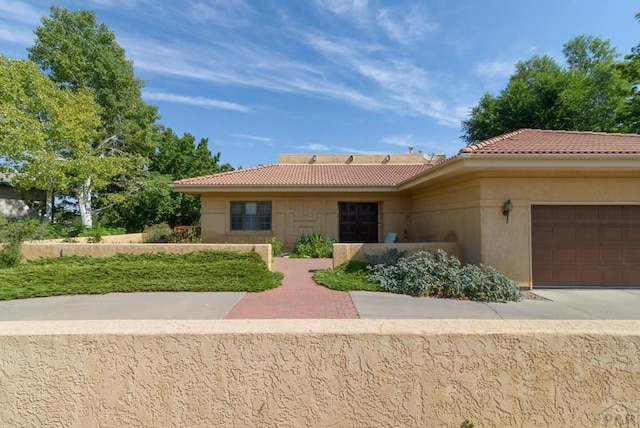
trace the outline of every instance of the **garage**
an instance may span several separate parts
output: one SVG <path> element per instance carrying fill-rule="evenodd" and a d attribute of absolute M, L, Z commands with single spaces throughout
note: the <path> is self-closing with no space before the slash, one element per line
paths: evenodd
<path fill-rule="evenodd" d="M 532 266 L 533 286 L 640 286 L 640 205 L 603 205 L 595 206 L 581 205 L 532 205 L 531 210 Z"/>

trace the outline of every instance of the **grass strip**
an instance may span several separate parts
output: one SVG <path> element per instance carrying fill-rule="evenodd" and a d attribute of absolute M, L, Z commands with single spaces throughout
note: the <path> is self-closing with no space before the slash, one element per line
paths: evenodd
<path fill-rule="evenodd" d="M 258 292 L 277 287 L 282 283 L 283 273 L 270 271 L 257 253 L 241 253 L 226 251 L 202 251 L 182 255 L 162 253 L 144 254 L 139 255 L 121 254 L 110 257 L 82 257 L 74 256 L 34 260 L 11 268 L 0 269 L 0 300 L 5 300 L 75 294 L 102 294 L 114 292 L 181 291 L 235 291 Z"/>
<path fill-rule="evenodd" d="M 379 284 L 370 282 L 367 279 L 368 270 L 367 268 L 368 264 L 360 261 L 348 261 L 334 269 L 321 270 L 314 273 L 313 278 L 316 283 L 334 290 L 345 291 L 383 291 Z"/>

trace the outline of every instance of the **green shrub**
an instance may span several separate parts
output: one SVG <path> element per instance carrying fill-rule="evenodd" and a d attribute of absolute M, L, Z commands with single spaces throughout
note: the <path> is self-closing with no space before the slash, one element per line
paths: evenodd
<path fill-rule="evenodd" d="M 21 235 L 23 240 L 34 240 L 47 239 L 51 237 L 51 234 L 49 230 L 48 223 L 33 218 L 19 219 L 6 219 L 4 216 L 0 215 L 0 242 L 8 242 L 17 234 Z"/>
<path fill-rule="evenodd" d="M 304 235 L 300 237 L 294 248 L 293 257 L 327 258 L 332 257 L 334 239 L 333 240 L 317 232 L 315 232 L 309 235 Z"/>
<path fill-rule="evenodd" d="M 164 243 L 168 242 L 171 237 L 173 233 L 173 229 L 169 225 L 165 223 L 158 224 L 146 227 L 143 232 L 144 236 L 144 243 Z"/>
<path fill-rule="evenodd" d="M 90 243 L 98 243 L 102 241 L 102 229 L 99 227 L 91 227 L 93 228 L 88 228 L 86 229 L 77 236 L 82 237 L 87 237 L 87 242 Z"/>
<path fill-rule="evenodd" d="M 272 237 L 271 239 L 266 241 L 267 243 L 271 244 L 271 248 L 272 256 L 274 257 L 278 257 L 282 255 L 282 253 L 283 243 L 276 238 L 278 237 Z"/>
<path fill-rule="evenodd" d="M 515 282 L 496 270 L 486 266 L 467 265 L 463 267 L 458 259 L 454 256 L 449 256 L 444 250 L 439 249 L 433 252 L 420 251 L 407 258 L 398 260 L 396 264 L 388 265 L 383 264 L 372 266 L 367 280 L 380 284 L 383 289 L 394 293 L 425 296 L 490 301 L 517 301 L 521 297 L 519 288 Z"/>
<path fill-rule="evenodd" d="M 21 251 L 23 241 L 33 233 L 32 224 L 33 223 L 20 221 L 11 222 L 11 227 L 5 227 L 3 239 L 4 244 L 0 244 L 0 268 L 8 268 L 16 266 L 20 261 L 22 256 Z"/>
<path fill-rule="evenodd" d="M 369 264 L 364 262 L 352 260 L 342 264 L 334 269 L 319 270 L 313 273 L 313 279 L 318 284 L 334 290 L 347 291 L 361 290 L 364 291 L 381 291 L 379 284 L 368 281 L 367 277 Z"/>
<path fill-rule="evenodd" d="M 365 254 L 365 258 L 367 262 L 372 265 L 381 265 L 379 264 L 391 265 L 396 264 L 406 253 L 406 251 L 400 251 L 396 248 L 390 248 L 385 250 L 383 254 L 379 255 Z"/>

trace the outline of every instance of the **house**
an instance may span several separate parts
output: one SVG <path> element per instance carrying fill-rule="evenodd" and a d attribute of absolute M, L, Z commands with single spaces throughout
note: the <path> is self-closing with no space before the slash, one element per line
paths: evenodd
<path fill-rule="evenodd" d="M 282 155 L 278 164 L 177 181 L 172 185 L 176 191 L 199 195 L 202 201 L 201 222 L 204 242 L 257 243 L 275 236 L 290 248 L 300 235 L 317 231 L 343 242 L 382 242 L 389 232 L 397 233 L 398 242 L 434 242 L 455 241 L 463 245 L 464 263 L 482 263 L 499 269 L 517 281 L 522 287 L 549 286 L 617 286 L 640 285 L 640 135 L 522 129 L 462 148 L 458 154 L 448 159 L 439 156 L 430 160 L 419 154 L 365 156 L 313 155 Z"/>
<path fill-rule="evenodd" d="M 0 173 L 0 214 L 8 218 L 20 218 L 38 215 L 38 210 L 31 208 L 27 202 L 37 201 L 42 204 L 46 198 L 46 192 L 34 191 L 22 192 L 11 186 L 11 175 Z"/>

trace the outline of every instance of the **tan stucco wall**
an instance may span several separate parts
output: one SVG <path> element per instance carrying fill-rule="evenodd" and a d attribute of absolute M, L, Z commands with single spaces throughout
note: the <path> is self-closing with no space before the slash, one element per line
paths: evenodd
<path fill-rule="evenodd" d="M 106 235 L 101 237 L 100 243 L 142 243 L 144 240 L 144 233 L 131 233 L 133 234 L 115 235 Z M 46 240 L 30 241 L 36 243 L 61 243 L 65 241 L 65 239 L 52 239 Z M 86 243 L 92 238 L 86 237 L 77 237 L 72 239 L 78 243 Z"/>
<path fill-rule="evenodd" d="M 22 247 L 23 262 L 44 257 L 77 256 L 105 257 L 120 254 L 139 254 L 164 252 L 174 254 L 181 254 L 207 250 L 221 250 L 243 252 L 257 252 L 270 270 L 272 266 L 271 244 L 236 245 L 226 244 L 112 244 L 104 243 L 92 244 L 70 243 L 24 243 Z"/>
<path fill-rule="evenodd" d="M 413 212 L 411 216 L 412 230 L 412 240 L 418 242 L 424 241 L 431 242 L 459 242 L 464 250 L 463 261 L 467 263 L 477 263 L 481 261 L 480 247 L 481 229 L 480 210 L 478 202 L 480 198 L 480 184 L 476 181 L 467 181 L 441 186 L 436 185 L 414 192 L 412 200 Z"/>
<path fill-rule="evenodd" d="M 201 221 L 203 242 L 256 243 L 264 243 L 274 236 L 285 244 L 285 250 L 291 250 L 300 236 L 316 232 L 322 233 L 333 239 L 338 239 L 338 202 L 376 202 L 380 204 L 379 229 L 379 238 L 382 242 L 388 232 L 396 232 L 400 241 L 407 241 L 404 231 L 407 217 L 411 209 L 410 199 L 404 196 L 379 193 L 369 194 L 364 193 L 298 194 L 272 194 L 258 193 L 256 194 L 206 194 L 201 196 Z M 272 231 L 248 232 L 230 230 L 230 201 L 272 201 Z"/>
<path fill-rule="evenodd" d="M 631 426 L 640 411 L 640 322 L 630 321 L 325 320 L 194 321 L 113 321 L 2 322 L 0 328 L 0 425 L 32 427 L 53 426 L 95 427 L 99 426 L 340 427 L 457 427 L 468 417 L 477 427 L 568 426 Z"/>
<path fill-rule="evenodd" d="M 531 287 L 531 254 L 530 205 L 545 204 L 588 205 L 624 204 L 640 205 L 640 178 L 609 178 L 605 177 L 583 178 L 560 178 L 484 178 L 480 180 L 482 190 L 481 197 L 481 226 L 482 230 L 481 259 L 483 263 L 496 267 L 519 282 L 521 286 Z M 514 207 L 507 224 L 502 212 L 503 203 L 510 198 Z"/>
<path fill-rule="evenodd" d="M 437 249 L 441 249 L 461 260 L 463 259 L 463 250 L 461 245 L 457 243 L 441 243 L 404 243 L 386 244 L 382 243 L 376 244 L 333 244 L 333 268 L 337 267 L 350 260 L 366 261 L 366 255 L 382 255 L 386 251 L 390 249 L 396 249 L 401 252 L 405 251 L 405 257 L 409 256 L 418 251 L 433 251 Z"/>

